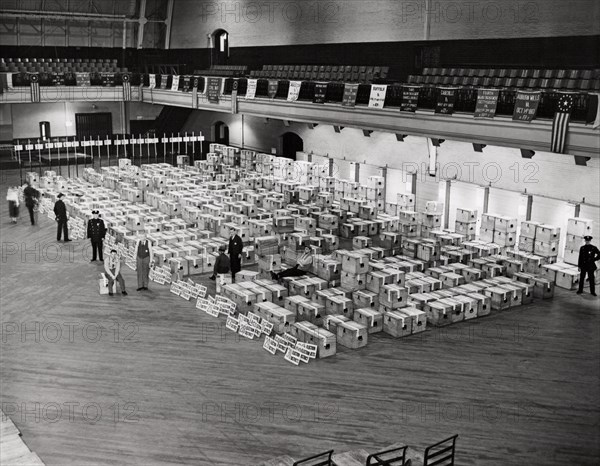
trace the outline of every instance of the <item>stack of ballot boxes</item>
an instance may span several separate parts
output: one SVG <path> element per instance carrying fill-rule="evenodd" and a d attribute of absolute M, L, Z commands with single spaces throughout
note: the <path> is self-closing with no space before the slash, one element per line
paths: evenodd
<path fill-rule="evenodd" d="M 369 259 L 362 255 L 352 252 L 345 252 L 339 255 L 342 263 L 341 286 L 344 288 L 352 291 L 366 288 L 366 277 L 369 270 Z"/>
<path fill-rule="evenodd" d="M 354 310 L 353 316 L 353 320 L 358 323 L 366 327 L 368 334 L 374 333 L 383 332 L 383 317 L 384 313 L 378 310 L 370 308 L 360 308 Z"/>
<path fill-rule="evenodd" d="M 424 238 L 432 238 L 432 231 L 439 230 L 442 226 L 443 203 L 432 201 L 427 201 L 425 208 L 425 211 L 421 212 L 419 216 L 420 230 L 420 235 Z"/>
<path fill-rule="evenodd" d="M 537 226 L 542 224 L 539 222 L 525 221 L 521 223 L 521 227 L 518 242 L 518 250 L 529 253 L 534 253 L 535 243 L 535 239 Z"/>
<path fill-rule="evenodd" d="M 541 224 L 536 226 L 536 231 L 534 243 L 534 254 L 543 257 L 547 263 L 556 263 L 559 252 L 560 232 L 560 228 L 552 225 Z"/>
<path fill-rule="evenodd" d="M 493 221 L 494 228 L 493 229 L 493 240 L 492 242 L 498 245 L 502 248 L 512 248 L 516 244 L 517 234 L 517 219 L 504 216 L 494 216 Z M 488 219 L 488 226 L 492 223 L 492 219 Z M 482 221 L 482 227 L 483 225 L 483 219 Z"/>
<path fill-rule="evenodd" d="M 580 247 L 585 244 L 583 237 L 586 236 L 592 236 L 593 222 L 591 219 L 579 218 L 569 218 L 567 225 L 567 234 L 564 252 L 564 262 L 575 266 L 578 264 L 579 252 Z M 596 277 L 600 277 L 600 273 L 598 273 Z"/>
<path fill-rule="evenodd" d="M 455 232 L 464 235 L 466 240 L 474 240 L 476 236 L 477 226 L 478 213 L 476 209 L 471 209 L 457 208 L 455 226 Z"/>
<path fill-rule="evenodd" d="M 303 321 L 301 322 L 296 322 L 292 327 L 291 333 L 298 341 L 315 345 L 317 346 L 317 358 L 323 358 L 335 355 L 337 347 L 337 340 L 335 334 L 310 322 Z"/>
<path fill-rule="evenodd" d="M 399 232 L 403 238 L 406 237 L 415 237 L 419 236 L 420 231 L 419 224 L 419 218 L 417 212 L 413 210 L 401 209 L 398 214 L 399 220 Z"/>

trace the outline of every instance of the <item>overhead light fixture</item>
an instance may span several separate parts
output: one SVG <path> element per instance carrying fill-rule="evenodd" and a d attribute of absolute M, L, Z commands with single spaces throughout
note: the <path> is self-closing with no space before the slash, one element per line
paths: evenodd
<path fill-rule="evenodd" d="M 337 133 L 341 133 L 341 130 L 345 129 L 343 128 L 345 127 L 341 126 L 334 125 L 333 127 L 335 132 Z"/>
<path fill-rule="evenodd" d="M 438 147 L 440 147 L 443 142 L 445 142 L 445 139 L 433 138 L 431 138 L 431 143 L 432 141 L 433 146 Z"/>
<path fill-rule="evenodd" d="M 531 159 L 535 154 L 534 150 L 520 149 L 522 158 Z"/>
<path fill-rule="evenodd" d="M 370 137 L 370 136 L 373 132 L 373 130 L 364 130 L 363 128 L 362 132 L 363 130 L 363 135 L 366 137 Z"/>
<path fill-rule="evenodd" d="M 479 152 L 482 153 L 484 148 L 486 147 L 486 144 L 473 143 L 473 148 L 475 152 Z"/>
<path fill-rule="evenodd" d="M 408 136 L 407 135 L 401 134 L 396 133 L 395 135 L 398 142 L 404 142 L 404 138 Z"/>
<path fill-rule="evenodd" d="M 591 157 L 581 156 L 574 156 L 575 161 L 576 165 L 581 166 L 587 166 L 587 162 L 591 159 Z"/>

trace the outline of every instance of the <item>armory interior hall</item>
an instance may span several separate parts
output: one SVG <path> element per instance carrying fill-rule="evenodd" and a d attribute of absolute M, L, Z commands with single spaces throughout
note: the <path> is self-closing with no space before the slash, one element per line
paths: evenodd
<path fill-rule="evenodd" d="M 584 466 L 600 464 L 600 170 L 600 3 L 594 0 L 456 0 L 2 0 L 0 14 L 0 465 L 404 466 Z"/>

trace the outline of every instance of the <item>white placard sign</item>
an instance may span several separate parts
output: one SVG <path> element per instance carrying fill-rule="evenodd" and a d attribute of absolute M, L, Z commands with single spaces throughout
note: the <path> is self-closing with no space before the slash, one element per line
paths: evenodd
<path fill-rule="evenodd" d="M 385 100 L 387 89 L 387 85 L 371 85 L 371 90 L 369 102 L 368 107 L 371 108 L 383 108 Z"/>
<path fill-rule="evenodd" d="M 179 86 L 179 84 L 180 76 L 176 75 L 175 74 L 172 78 L 172 83 L 171 90 L 173 91 L 177 91 Z"/>
<path fill-rule="evenodd" d="M 247 84 L 246 99 L 254 99 L 256 94 L 257 86 L 257 79 L 247 79 Z"/>
<path fill-rule="evenodd" d="M 289 84 L 289 88 L 288 92 L 287 101 L 295 101 L 298 99 L 300 91 L 301 85 L 301 81 L 290 81 Z"/>

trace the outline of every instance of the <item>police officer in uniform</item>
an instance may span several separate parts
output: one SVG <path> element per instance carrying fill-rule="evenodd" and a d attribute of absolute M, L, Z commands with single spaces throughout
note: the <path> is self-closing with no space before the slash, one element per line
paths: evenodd
<path fill-rule="evenodd" d="M 88 221 L 87 230 L 87 237 L 91 240 L 93 255 L 91 262 L 95 262 L 98 255 L 100 261 L 103 261 L 103 240 L 106 234 L 106 229 L 103 220 L 99 218 L 99 210 L 92 210 L 93 218 Z"/>
<path fill-rule="evenodd" d="M 595 246 L 591 244 L 592 236 L 584 236 L 585 245 L 580 248 L 578 263 L 578 267 L 581 273 L 580 278 L 579 287 L 577 294 L 582 294 L 586 275 L 587 274 L 590 285 L 590 291 L 592 296 L 597 296 L 595 292 L 595 281 L 594 272 L 597 268 L 595 261 L 600 260 L 600 250 Z"/>
<path fill-rule="evenodd" d="M 68 237 L 68 217 L 65 204 L 62 199 L 65 195 L 59 192 L 58 199 L 54 206 L 54 212 L 56 217 L 57 225 L 57 241 L 60 241 L 62 232 L 64 238 L 64 242 L 68 242 L 72 241 Z"/>

